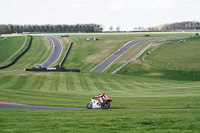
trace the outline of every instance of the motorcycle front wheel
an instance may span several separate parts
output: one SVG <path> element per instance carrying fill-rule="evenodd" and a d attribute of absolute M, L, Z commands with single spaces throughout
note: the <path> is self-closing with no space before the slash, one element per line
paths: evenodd
<path fill-rule="evenodd" d="M 87 105 L 87 109 L 92 109 L 92 103 L 90 101 Z"/>
<path fill-rule="evenodd" d="M 110 106 L 110 101 L 106 101 L 102 103 L 101 108 L 104 109 L 108 109 Z"/>

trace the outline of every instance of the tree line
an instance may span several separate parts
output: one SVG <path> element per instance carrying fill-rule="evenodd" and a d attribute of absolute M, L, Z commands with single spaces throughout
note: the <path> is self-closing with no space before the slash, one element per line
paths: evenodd
<path fill-rule="evenodd" d="M 170 24 L 166 24 L 158 26 L 153 27 L 149 27 L 148 30 L 151 31 L 178 31 L 191 30 L 195 31 L 196 30 L 200 30 L 200 22 L 192 21 L 189 21 L 185 22 L 178 22 Z"/>
<path fill-rule="evenodd" d="M 87 32 L 85 33 L 92 32 L 102 32 L 103 29 L 102 29 L 100 25 L 96 24 L 85 24 L 67 25 L 66 24 L 60 25 L 50 25 L 52 24 L 44 25 L 15 25 L 9 24 L 7 25 L 0 25 L 0 34 L 8 34 L 15 33 L 32 32 L 43 32 L 58 33 L 75 32 Z"/>

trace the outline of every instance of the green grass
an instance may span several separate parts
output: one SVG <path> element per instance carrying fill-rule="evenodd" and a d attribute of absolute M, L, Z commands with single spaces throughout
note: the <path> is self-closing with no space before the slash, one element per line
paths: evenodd
<path fill-rule="evenodd" d="M 0 71 L 15 70 L 23 70 L 25 68 L 30 68 L 34 67 L 34 64 L 40 64 L 44 62 L 50 55 L 52 51 L 53 47 L 51 44 L 46 43 L 45 39 L 47 38 L 40 36 L 33 36 L 33 40 L 32 45 L 28 52 L 21 57 L 16 63 L 16 64 L 5 69 L 4 69 Z M 49 45 L 51 46 L 48 46 Z"/>
<path fill-rule="evenodd" d="M 24 48 L 22 49 L 16 54 L 15 55 L 15 56 L 10 59 L 8 58 L 10 57 L 15 53 L 21 48 L 25 41 L 25 36 L 12 36 L 10 37 L 9 37 L 5 40 L 0 42 L 0 66 L 6 65 L 7 64 L 14 60 L 19 54 L 23 52 L 24 49 L 25 48 L 27 47 L 29 43 L 28 43 L 30 39 L 28 36 L 29 39 L 27 39 L 27 42 Z"/>
<path fill-rule="evenodd" d="M 74 44 L 68 57 L 67 61 L 65 62 L 65 66 L 68 68 L 72 68 L 81 69 L 81 71 L 87 72 L 94 68 L 97 65 L 111 54 L 121 47 L 126 43 L 133 40 L 140 39 L 144 38 L 145 33 L 139 34 L 141 33 L 115 33 L 117 34 L 111 33 L 101 33 L 97 34 L 69 34 L 69 39 L 74 42 Z M 158 38 L 165 36 L 180 36 L 180 32 L 176 34 L 171 34 L 167 33 L 161 34 L 147 33 L 152 35 L 151 36 L 151 37 Z M 96 41 L 87 41 L 86 39 L 89 37 L 94 37 L 94 36 L 100 40 Z M 186 34 L 181 34 L 181 35 L 185 35 Z"/>
<path fill-rule="evenodd" d="M 160 64 L 163 65 L 171 67 L 177 67 L 178 69 L 183 68 L 188 69 L 193 68 L 191 69 L 198 68 L 200 69 L 200 65 L 199 60 L 200 56 L 198 52 L 196 51 L 200 51 L 200 45 L 199 47 L 200 37 L 196 37 L 194 38 L 184 39 L 187 41 L 183 43 L 178 43 L 178 40 L 176 40 L 172 41 L 172 44 L 163 44 L 154 51 L 152 52 L 150 56 L 146 56 L 144 59 L 150 62 L 155 62 Z"/>
<path fill-rule="evenodd" d="M 125 54 L 104 73 L 90 73 L 89 71 L 99 63 L 127 42 L 135 39 L 144 38 L 143 35 L 148 34 L 153 38 L 162 38 L 176 36 L 187 36 L 194 33 L 132 33 L 109 34 L 69 34 L 69 40 L 74 42 L 70 55 L 65 64 L 65 68 L 76 68 L 81 69 L 82 73 L 47 72 L 26 72 L 22 71 L 18 72 L 1 72 L 9 70 L 23 70 L 24 67 L 33 67 L 33 63 L 42 63 L 48 58 L 52 50 L 52 44 L 42 36 L 33 36 L 33 44 L 30 50 L 14 65 L 6 69 L 0 71 L 0 101 L 5 101 L 13 103 L 18 103 L 30 105 L 64 107 L 78 107 L 85 108 L 91 97 L 98 95 L 102 91 L 106 93 L 113 101 L 110 108 L 115 109 L 199 109 L 200 105 L 200 88 L 199 71 L 194 71 L 172 70 L 161 67 L 148 63 L 142 62 L 142 58 L 146 53 L 137 60 L 129 64 L 117 74 L 111 75 L 110 73 L 116 66 L 122 64 L 123 60 L 127 60 L 143 48 L 147 44 L 143 43 L 134 47 Z M 92 132 L 96 131 L 113 132 L 173 132 L 199 132 L 200 122 L 199 111 L 164 111 L 120 110 L 88 110 L 58 111 L 15 109 L 0 109 L 0 132 L 43 132 Z M 162 45 L 153 51 L 163 57 L 159 52 L 164 50 L 166 55 L 168 53 L 166 49 L 173 49 L 172 46 L 178 47 L 181 45 L 185 50 L 189 47 L 191 42 L 191 49 L 198 50 L 197 45 L 192 43 L 200 40 L 186 40 L 186 43 L 182 44 Z M 95 35 L 100 41 L 86 41 L 86 38 Z M 145 58 L 149 60 L 160 60 L 155 58 L 153 52 L 150 56 Z M 62 34 L 50 34 L 56 36 Z M 188 64 L 188 60 L 182 63 Z M 198 62 L 196 56 L 194 61 Z M 198 67 L 198 63 L 193 65 Z M 174 62 L 173 60 L 167 60 L 169 61 Z M 178 52 L 182 54 L 185 52 Z M 184 56 L 188 59 L 190 57 Z"/>
<path fill-rule="evenodd" d="M 79 69 L 84 72 L 88 72 L 101 62 L 126 43 L 133 40 L 139 39 L 158 38 L 173 37 L 188 36 L 192 34 L 190 33 L 99 33 L 93 34 L 89 33 L 91 34 L 69 34 L 69 40 L 74 42 L 74 44 L 67 59 L 67 60 L 64 65 L 66 68 Z M 96 41 L 87 41 L 86 39 L 89 37 L 94 37 L 94 36 L 100 40 Z M 150 37 L 144 37 L 145 34 L 150 34 Z"/>
<path fill-rule="evenodd" d="M 123 34 L 115 35 L 109 34 L 111 35 L 103 34 L 93 34 L 95 35 L 88 34 L 84 34 L 76 35 L 70 34 L 69 37 L 70 40 L 74 42 L 74 43 L 71 50 L 66 62 L 65 63 L 65 67 L 68 68 L 81 69 L 81 71 L 88 72 L 101 62 L 103 60 L 109 56 L 112 53 L 118 49 L 126 43 L 131 40 L 135 39 L 136 37 L 136 35 Z M 96 41 L 87 41 L 86 39 L 89 37 L 94 37 L 94 36 L 100 40 Z"/>
<path fill-rule="evenodd" d="M 199 71 L 200 69 L 198 61 L 199 57 L 200 57 L 197 51 L 199 51 L 200 47 L 198 45 L 200 38 L 191 38 L 185 40 L 187 41 L 181 44 L 177 42 L 177 40 L 171 41 L 174 43 L 172 44 L 155 44 L 150 48 L 146 51 L 151 51 L 151 55 L 147 56 L 145 52 L 138 60 L 134 61 L 118 72 L 118 74 L 122 74 L 135 76 L 139 76 L 148 77 L 169 79 L 176 80 L 184 80 L 199 81 L 200 79 L 200 73 Z M 154 49 L 153 53 L 152 49 Z M 142 61 L 145 60 L 145 62 Z"/>
<path fill-rule="evenodd" d="M 200 102 L 199 104 L 200 97 L 199 82 L 173 81 L 169 80 L 153 79 L 139 77 L 135 77 L 123 75 L 98 74 L 94 73 L 54 73 L 20 72 L 14 72 L 10 73 L 1 73 L 0 78 L 0 96 L 2 101 L 15 102 L 24 104 L 46 106 L 79 107 L 85 108 L 86 104 L 90 101 L 90 98 L 97 95 L 102 91 L 106 92 L 107 95 L 113 99 L 111 106 L 111 108 L 127 108 L 125 109 L 134 108 L 200 108 Z"/>
<path fill-rule="evenodd" d="M 3 133 L 33 133 L 51 133 L 58 132 L 62 133 L 69 132 L 75 132 L 79 133 L 86 132 L 90 133 L 94 132 L 108 132 L 117 133 L 121 132 L 142 133 L 142 132 L 149 133 L 159 132 L 160 133 L 170 132 L 177 133 L 198 133 L 200 130 L 200 115 L 199 111 L 139 111 L 117 110 L 88 110 L 66 111 L 56 111 L 34 110 L 30 110 L 8 109 L 0 109 L 0 132 Z"/>

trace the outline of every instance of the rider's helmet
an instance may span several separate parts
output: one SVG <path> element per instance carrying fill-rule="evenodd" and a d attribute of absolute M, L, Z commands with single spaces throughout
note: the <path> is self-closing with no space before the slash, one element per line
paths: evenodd
<path fill-rule="evenodd" d="M 104 96 L 104 93 L 102 92 L 98 95 L 100 96 Z"/>

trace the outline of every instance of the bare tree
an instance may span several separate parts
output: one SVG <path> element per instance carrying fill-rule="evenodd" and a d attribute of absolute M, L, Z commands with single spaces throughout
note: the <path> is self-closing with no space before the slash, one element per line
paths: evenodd
<path fill-rule="evenodd" d="M 117 33 L 118 32 L 120 31 L 120 27 L 118 26 L 116 29 Z"/>
<path fill-rule="evenodd" d="M 113 31 L 113 26 L 110 26 L 109 30 L 112 31 Z"/>

